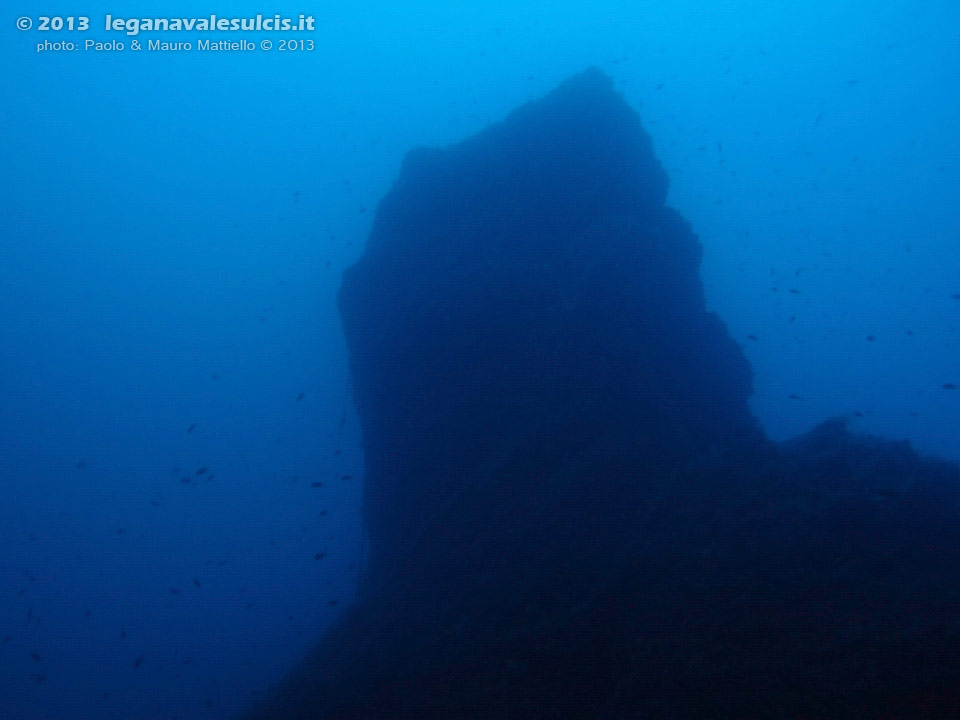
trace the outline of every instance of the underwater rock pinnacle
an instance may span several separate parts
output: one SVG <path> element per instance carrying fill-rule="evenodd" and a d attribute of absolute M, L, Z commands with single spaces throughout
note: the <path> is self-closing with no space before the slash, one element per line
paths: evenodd
<path fill-rule="evenodd" d="M 919 459 L 907 445 L 855 437 L 837 420 L 780 447 L 764 438 L 748 408 L 753 371 L 720 320 L 706 309 L 699 274 L 700 244 L 683 218 L 666 204 L 667 178 L 638 119 L 601 70 L 589 69 L 458 145 L 409 152 L 395 185 L 380 203 L 364 254 L 345 274 L 339 297 L 366 457 L 364 512 L 371 546 L 357 600 L 273 696 L 252 711 L 250 718 L 333 720 L 628 718 L 846 718 L 955 717 L 960 677 L 960 472 L 955 465 Z"/>

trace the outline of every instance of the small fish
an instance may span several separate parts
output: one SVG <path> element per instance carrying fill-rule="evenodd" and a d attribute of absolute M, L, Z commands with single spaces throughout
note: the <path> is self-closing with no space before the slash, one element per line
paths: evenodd
<path fill-rule="evenodd" d="M 819 124 L 823 117 L 824 112 L 820 112 L 817 116 L 815 120 L 815 124 Z"/>
<path fill-rule="evenodd" d="M 135 669 L 140 667 L 142 664 L 144 660 L 144 655 L 140 655 L 140 656 L 136 658 L 133 664 L 133 666 Z"/>
<path fill-rule="evenodd" d="M 302 392 L 297 396 L 296 401 L 298 402 L 302 401 L 304 397 L 304 393 Z"/>
<path fill-rule="evenodd" d="M 956 300 L 960 300 L 960 293 L 953 293 L 955 294 L 951 295 L 951 298 Z"/>
<path fill-rule="evenodd" d="M 758 337 L 754 335 L 748 333 L 747 338 L 752 341 L 757 341 L 758 339 Z"/>
<path fill-rule="evenodd" d="M 312 482 L 311 485 L 312 488 L 320 488 L 324 487 L 324 483 L 322 482 L 316 481 L 318 482 Z"/>
<path fill-rule="evenodd" d="M 876 340 L 876 337 L 873 335 L 868 335 L 867 337 L 866 335 L 866 340 L 871 342 Z"/>
<path fill-rule="evenodd" d="M 323 559 L 326 555 L 327 554 L 323 552 L 319 552 L 314 555 L 314 560 L 318 560 Z"/>
<path fill-rule="evenodd" d="M 941 386 L 945 389 L 953 390 L 957 388 L 957 385 L 953 383 L 946 383 Z"/>
<path fill-rule="evenodd" d="M 200 476 L 204 474 L 209 470 L 208 466 L 202 466 L 195 471 L 195 475 Z"/>
<path fill-rule="evenodd" d="M 86 467 L 87 465 L 87 461 L 83 460 L 76 462 L 75 467 L 77 469 L 82 469 Z"/>
<path fill-rule="evenodd" d="M 186 430 L 186 433 L 191 433 L 196 427 L 197 426 L 196 423 L 192 423 Z"/>
<path fill-rule="evenodd" d="M 34 652 L 35 653 L 31 653 L 32 660 L 35 662 L 41 662 L 42 658 L 38 653 Z"/>
<path fill-rule="evenodd" d="M 794 394 L 790 394 L 788 397 L 790 398 L 788 399 L 798 400 L 800 399 L 798 395 Z"/>
<path fill-rule="evenodd" d="M 201 585 L 200 581 L 196 578 L 194 578 L 193 581 L 193 583 L 196 588 L 200 588 L 202 586 Z"/>

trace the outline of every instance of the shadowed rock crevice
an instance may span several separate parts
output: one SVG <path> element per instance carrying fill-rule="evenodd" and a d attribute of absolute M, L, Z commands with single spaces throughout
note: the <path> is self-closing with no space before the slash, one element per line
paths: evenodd
<path fill-rule="evenodd" d="M 920 460 L 907 446 L 851 436 L 836 420 L 780 448 L 765 440 L 747 406 L 753 375 L 740 349 L 705 305 L 699 274 L 701 247 L 686 222 L 666 204 L 667 178 L 638 119 L 602 72 L 590 69 L 457 146 L 411 151 L 393 188 L 381 202 L 363 257 L 345 272 L 340 300 L 367 463 L 364 505 L 371 551 L 357 602 L 267 703 L 253 713 L 255 718 L 507 718 L 880 717 L 883 706 L 956 709 L 942 682 L 960 680 L 960 523 L 957 466 Z"/>

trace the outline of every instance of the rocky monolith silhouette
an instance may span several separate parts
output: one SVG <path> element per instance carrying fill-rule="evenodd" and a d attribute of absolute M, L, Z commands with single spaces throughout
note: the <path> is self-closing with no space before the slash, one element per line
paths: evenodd
<path fill-rule="evenodd" d="M 667 178 L 637 117 L 601 71 L 588 70 L 459 145 L 412 151 L 379 207 L 363 257 L 345 273 L 339 298 L 363 436 L 369 553 L 357 600 L 281 688 L 251 714 L 260 719 L 372 720 L 614 718 L 809 718 L 952 717 L 960 704 L 960 473 L 955 465 L 919 459 L 907 445 L 854 436 L 836 419 L 781 447 L 765 440 L 747 406 L 753 376 L 743 353 L 705 303 L 699 276 L 700 244 L 685 221 L 666 204 Z"/>

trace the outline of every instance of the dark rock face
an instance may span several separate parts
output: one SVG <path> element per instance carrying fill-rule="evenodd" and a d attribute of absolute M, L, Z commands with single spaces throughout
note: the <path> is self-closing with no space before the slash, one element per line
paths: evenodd
<path fill-rule="evenodd" d="M 752 382 L 749 365 L 718 319 L 706 311 L 698 271 L 701 246 L 681 217 L 665 205 L 667 179 L 637 118 L 600 71 L 589 70 L 471 139 L 447 149 L 413 151 L 379 209 L 365 254 L 344 276 L 340 302 L 364 437 L 370 555 L 358 602 L 255 717 L 336 719 L 733 718 L 958 717 L 960 666 L 960 471 L 953 465 L 922 461 L 906 446 L 852 437 L 838 420 L 780 448 L 763 439 L 746 405 Z"/>
<path fill-rule="evenodd" d="M 641 457 L 655 462 L 748 431 L 754 424 L 746 405 L 752 382 L 749 366 L 716 317 L 706 312 L 698 273 L 700 246 L 683 219 L 665 205 L 667 179 L 637 118 L 599 71 L 588 71 L 470 140 L 446 150 L 416 150 L 408 156 L 397 184 L 381 203 L 364 257 L 346 272 L 339 300 L 352 361 L 356 400 L 364 426 L 372 575 L 404 555 L 422 530 L 424 520 L 467 491 L 475 501 L 504 499 L 488 477 L 513 461 L 528 463 L 533 452 L 553 460 L 611 464 Z M 552 481 L 530 472 L 509 481 L 514 493 L 531 490 L 539 503 Z M 601 478 L 577 480 L 603 493 Z"/>

